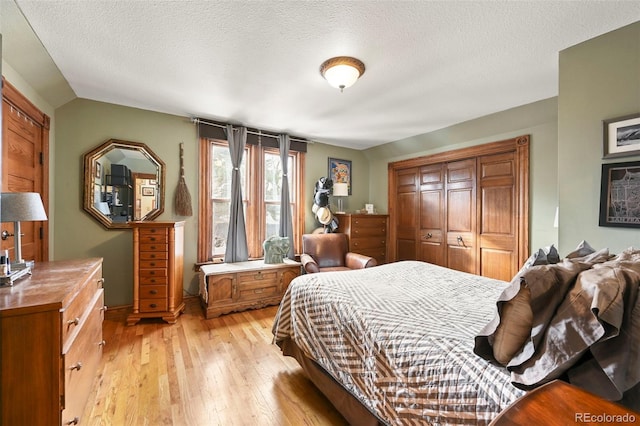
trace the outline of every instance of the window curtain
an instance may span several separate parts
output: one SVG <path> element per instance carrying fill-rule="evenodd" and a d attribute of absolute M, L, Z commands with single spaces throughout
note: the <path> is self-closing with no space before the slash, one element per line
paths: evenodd
<path fill-rule="evenodd" d="M 289 237 L 290 243 L 288 257 L 290 259 L 294 259 L 294 241 L 291 209 L 289 192 L 288 169 L 288 157 L 290 145 L 290 139 L 289 135 L 279 135 L 279 147 L 282 170 L 281 198 L 280 205 L 279 237 Z"/>
<path fill-rule="evenodd" d="M 227 238 L 225 257 L 225 263 L 248 261 L 248 248 L 243 206 L 240 166 L 241 164 L 247 137 L 247 129 L 244 127 L 234 129 L 231 125 L 227 125 L 226 129 L 228 145 L 232 164 L 232 176 L 231 197 L 229 226 Z"/>

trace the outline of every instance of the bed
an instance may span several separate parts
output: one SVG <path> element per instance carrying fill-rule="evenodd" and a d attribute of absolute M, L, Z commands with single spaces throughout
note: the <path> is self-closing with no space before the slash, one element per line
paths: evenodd
<path fill-rule="evenodd" d="M 497 318 L 499 323 L 501 309 L 499 301 L 515 284 L 517 277 L 510 283 L 456 271 L 418 261 L 403 261 L 361 270 L 303 275 L 292 281 L 281 303 L 273 325 L 274 342 L 282 349 L 283 355 L 295 357 L 309 377 L 352 425 L 435 424 L 488 424 L 503 410 L 532 387 L 513 380 L 521 372 L 516 366 L 505 366 L 482 354 L 483 345 Z M 554 378 L 567 375 L 566 369 L 554 371 Z M 578 261 L 577 273 L 591 267 Z M 538 339 L 535 346 L 543 348 L 545 341 Z M 593 262 L 610 259 L 608 255 Z"/>

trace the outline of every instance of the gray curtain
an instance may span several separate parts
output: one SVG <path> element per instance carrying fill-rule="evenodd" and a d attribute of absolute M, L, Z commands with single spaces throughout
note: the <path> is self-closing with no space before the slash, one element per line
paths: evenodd
<path fill-rule="evenodd" d="M 232 177 L 230 215 L 225 256 L 225 262 L 239 262 L 248 260 L 248 250 L 247 239 L 243 207 L 240 167 L 246 142 L 247 133 L 247 129 L 244 127 L 234 129 L 230 124 L 226 126 L 227 139 L 233 168 Z"/>
<path fill-rule="evenodd" d="M 290 144 L 290 139 L 288 135 L 279 135 L 279 144 L 280 156 L 282 167 L 282 187 L 281 192 L 279 234 L 280 237 L 289 237 L 290 244 L 288 256 L 290 260 L 295 258 L 294 251 L 294 243 L 292 219 L 292 215 L 290 203 L 288 173 L 288 156 Z"/>

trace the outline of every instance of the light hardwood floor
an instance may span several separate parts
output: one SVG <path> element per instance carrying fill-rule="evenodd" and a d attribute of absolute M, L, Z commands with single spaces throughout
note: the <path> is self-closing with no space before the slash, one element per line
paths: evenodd
<path fill-rule="evenodd" d="M 126 310 L 108 311 L 103 326 L 105 345 L 101 365 L 82 419 L 83 425 L 193 425 L 197 426 L 220 425 L 347 425 L 345 421 L 332 406 L 308 380 L 294 359 L 282 356 L 278 347 L 272 344 L 272 326 L 277 307 L 242 312 L 205 320 L 197 299 L 189 298 L 185 312 L 173 326 L 153 319 L 143 320 L 135 326 L 125 326 Z"/>

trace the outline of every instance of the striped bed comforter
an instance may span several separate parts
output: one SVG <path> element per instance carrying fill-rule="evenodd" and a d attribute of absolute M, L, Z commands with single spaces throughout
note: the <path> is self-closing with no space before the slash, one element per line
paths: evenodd
<path fill-rule="evenodd" d="M 289 338 L 381 420 L 390 425 L 403 424 L 487 424 L 503 409 L 524 392 L 512 386 L 508 372 L 473 354 L 474 336 L 494 315 L 497 298 L 507 283 L 416 261 L 403 261 L 360 270 L 311 274 L 298 277 L 290 285 L 282 301 L 273 326 L 274 342 L 278 344 Z"/>

